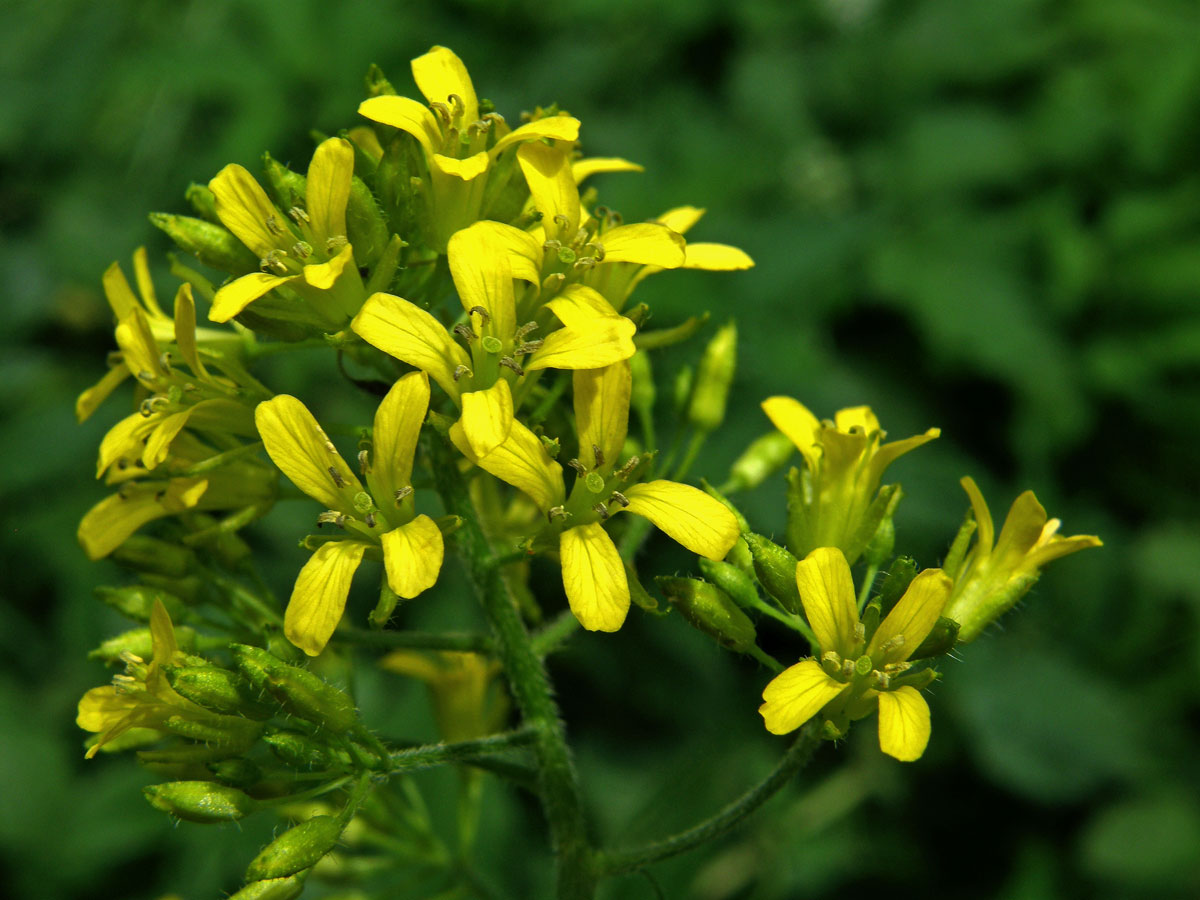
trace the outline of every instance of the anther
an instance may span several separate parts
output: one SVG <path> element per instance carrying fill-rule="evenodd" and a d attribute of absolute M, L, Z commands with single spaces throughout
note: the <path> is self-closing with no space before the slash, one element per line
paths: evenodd
<path fill-rule="evenodd" d="M 477 305 L 472 307 L 468 311 L 468 315 L 476 314 L 480 315 L 481 323 L 485 325 L 491 321 L 491 317 L 487 310 L 483 306 Z"/>
<path fill-rule="evenodd" d="M 539 329 L 539 324 L 535 321 L 531 321 L 526 323 L 517 329 L 514 335 L 515 340 L 519 343 L 524 341 L 527 335 Z"/>
<path fill-rule="evenodd" d="M 603 466 L 605 462 L 605 457 L 601 448 L 598 445 L 592 444 L 593 455 L 595 460 L 595 467 L 599 468 Z"/>
<path fill-rule="evenodd" d="M 619 503 L 623 507 L 628 507 L 630 503 L 629 499 L 622 493 L 614 490 L 610 496 L 610 503 L 614 501 Z"/>
<path fill-rule="evenodd" d="M 570 518 L 572 514 L 567 511 L 564 506 L 561 505 L 550 508 L 547 513 L 548 520 L 552 522 L 557 519 L 566 519 Z"/>
<path fill-rule="evenodd" d="M 456 117 L 461 117 L 465 111 L 465 105 L 463 99 L 456 93 L 449 94 L 447 99 L 453 108 L 453 115 Z"/>
<path fill-rule="evenodd" d="M 169 352 L 164 351 L 159 358 L 159 366 L 165 370 L 170 368 L 171 356 Z"/>
<path fill-rule="evenodd" d="M 884 642 L 878 649 L 876 656 L 885 656 L 895 650 L 902 648 L 905 643 L 904 634 L 896 634 L 891 638 Z"/>
<path fill-rule="evenodd" d="M 600 515 L 602 520 L 606 520 L 610 515 L 607 506 L 603 503 L 597 503 L 592 508 L 593 511 Z"/>
<path fill-rule="evenodd" d="M 628 479 L 640 462 L 640 457 L 635 455 L 626 462 L 616 474 L 617 478 L 623 480 Z"/>
<path fill-rule="evenodd" d="M 309 223 L 311 220 L 308 214 L 302 207 L 296 206 L 291 206 L 288 212 L 289 216 L 297 223 Z"/>
<path fill-rule="evenodd" d="M 453 379 L 456 383 L 460 378 L 464 376 L 471 377 L 473 373 L 468 366 L 460 364 L 454 370 L 453 375 Z"/>
<path fill-rule="evenodd" d="M 887 673 L 876 670 L 872 673 L 878 689 L 887 690 L 890 686 L 891 676 Z"/>
<path fill-rule="evenodd" d="M 306 259 L 312 255 L 313 247 L 305 241 L 301 241 L 294 244 L 291 249 L 293 255 L 301 259 Z"/>
<path fill-rule="evenodd" d="M 265 223 L 267 230 L 276 235 L 281 235 L 285 233 L 285 230 L 274 214 L 269 214 L 266 219 Z"/>
<path fill-rule="evenodd" d="M 121 651 L 119 655 L 120 660 L 128 666 L 134 666 L 142 664 L 145 662 L 143 658 L 126 649 Z"/>
<path fill-rule="evenodd" d="M 473 329 L 467 323 L 459 323 L 453 327 L 452 332 L 468 343 L 476 339 L 476 335 Z"/>
<path fill-rule="evenodd" d="M 413 494 L 414 490 L 411 484 L 397 489 L 394 493 L 394 499 L 397 504 L 401 503 L 405 499 Z"/>
<path fill-rule="evenodd" d="M 373 512 L 366 515 L 365 520 L 366 525 L 370 528 L 374 528 L 376 524 L 375 514 Z"/>
<path fill-rule="evenodd" d="M 499 365 L 506 367 L 515 372 L 519 376 L 524 376 L 525 372 L 523 368 L 514 360 L 510 357 L 506 356 L 499 359 Z"/>
<path fill-rule="evenodd" d="M 562 242 L 556 239 L 548 239 L 543 243 L 542 247 L 545 252 L 557 254 L 561 250 L 563 246 Z"/>
<path fill-rule="evenodd" d="M 336 487 L 341 488 L 347 484 L 344 479 L 336 469 L 334 466 L 329 466 L 327 469 Z"/>
<path fill-rule="evenodd" d="M 565 214 L 559 213 L 554 216 L 554 221 L 560 228 L 565 229 L 569 228 L 571 224 L 569 219 Z"/>
<path fill-rule="evenodd" d="M 588 256 L 576 259 L 572 264 L 575 269 L 580 270 L 586 270 L 596 265 L 600 261 L 595 257 Z"/>
<path fill-rule="evenodd" d="M 864 623 L 860 622 L 856 622 L 854 628 L 856 641 L 865 641 L 865 637 L 866 629 Z"/>
<path fill-rule="evenodd" d="M 348 238 L 344 235 L 335 235 L 326 239 L 325 246 L 326 252 L 331 255 L 336 255 L 349 243 Z"/>
<path fill-rule="evenodd" d="M 360 474 L 367 475 L 369 468 L 369 451 L 365 449 L 358 451 L 358 459 Z"/>
<path fill-rule="evenodd" d="M 326 524 L 332 524 L 338 527 L 344 527 L 346 520 L 346 516 L 342 512 L 331 510 L 320 513 L 317 519 L 318 526 Z"/>
<path fill-rule="evenodd" d="M 581 476 L 586 476 L 588 472 L 587 468 L 577 459 L 568 459 L 568 465 L 576 471 Z"/>
<path fill-rule="evenodd" d="M 434 101 L 429 104 L 432 111 L 440 118 L 443 125 L 447 127 L 451 124 L 452 114 L 448 105 L 439 101 Z"/>
<path fill-rule="evenodd" d="M 605 257 L 605 251 L 603 245 L 598 242 L 592 241 L 588 241 L 584 246 L 584 250 L 591 248 L 596 259 L 596 262 L 602 262 Z"/>
<path fill-rule="evenodd" d="M 525 355 L 541 349 L 544 344 L 544 340 L 536 340 L 529 342 L 523 342 L 516 346 L 513 351 L 515 355 Z"/>

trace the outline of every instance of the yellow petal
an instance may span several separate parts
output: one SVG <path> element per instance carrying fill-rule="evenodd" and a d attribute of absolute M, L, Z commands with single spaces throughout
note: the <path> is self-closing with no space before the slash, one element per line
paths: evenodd
<path fill-rule="evenodd" d="M 615 317 L 620 315 L 604 296 L 594 289 L 583 284 L 573 284 L 568 286 L 545 305 L 568 327 L 589 327 L 595 319 L 602 317 Z"/>
<path fill-rule="evenodd" d="M 146 248 L 144 246 L 138 248 L 133 255 L 135 279 L 146 310 L 152 315 L 163 317 L 164 313 L 158 303 L 156 294 L 150 273 Z"/>
<path fill-rule="evenodd" d="M 874 658 L 885 643 L 896 641 L 895 645 L 879 659 L 875 659 L 876 667 L 907 660 L 929 634 L 943 610 L 954 584 L 940 569 L 925 569 L 914 578 L 903 596 L 877 629 L 866 652 Z"/>
<path fill-rule="evenodd" d="M 619 315 L 593 319 L 587 326 L 567 327 L 551 332 L 544 340 L 543 344 L 524 364 L 524 369 L 528 371 L 548 368 L 573 369 L 605 367 L 629 358 L 637 351 L 632 339 L 637 328 L 631 320 Z"/>
<path fill-rule="evenodd" d="M 661 215 L 655 221 L 663 225 L 680 234 L 686 234 L 700 219 L 705 213 L 705 209 L 689 206 L 683 206 L 672 209 Z"/>
<path fill-rule="evenodd" d="M 347 130 L 347 137 L 356 146 L 377 162 L 384 154 L 383 148 L 374 130 L 367 126 L 357 126 Z"/>
<path fill-rule="evenodd" d="M 463 122 L 468 126 L 479 118 L 477 97 L 467 70 L 461 59 L 451 49 L 435 45 L 430 51 L 412 60 L 411 67 L 415 82 L 429 103 L 439 102 L 449 104 L 450 95 L 457 95 L 464 105 Z"/>
<path fill-rule="evenodd" d="M 884 444 L 878 448 L 871 461 L 870 477 L 873 483 L 879 482 L 885 469 L 900 456 L 940 436 L 940 428 L 930 428 L 923 434 L 897 441 Z"/>
<path fill-rule="evenodd" d="M 354 165 L 354 153 L 352 145 L 342 138 L 329 138 L 321 143 L 314 153 L 308 170 L 305 202 L 314 236 L 322 243 L 329 238 L 346 234 L 346 208 L 349 196 Z"/>
<path fill-rule="evenodd" d="M 467 392 L 462 395 L 462 414 L 460 422 L 464 436 L 475 458 L 486 456 L 507 439 L 512 427 L 514 410 L 511 390 L 507 381 L 502 378 L 486 390 Z"/>
<path fill-rule="evenodd" d="M 129 692 L 118 692 L 112 684 L 88 690 L 78 703 L 76 723 L 81 729 L 91 732 L 102 732 L 122 718 L 138 704 L 139 697 Z"/>
<path fill-rule="evenodd" d="M 444 678 L 444 670 L 425 653 L 420 651 L 406 650 L 396 650 L 379 660 L 379 667 L 398 674 L 421 679 L 431 684 L 437 683 Z"/>
<path fill-rule="evenodd" d="M 324 263 L 306 265 L 303 269 L 304 281 L 309 285 L 322 291 L 326 291 L 332 288 L 349 266 L 353 269 L 353 246 L 346 244 L 336 256 Z"/>
<path fill-rule="evenodd" d="M 441 173 L 458 179 L 465 182 L 469 182 L 482 175 L 488 170 L 491 159 L 486 152 L 482 151 L 464 159 L 460 159 L 440 154 L 433 154 L 430 159 L 430 165 Z"/>
<path fill-rule="evenodd" d="M 1014 569 L 1020 565 L 1026 555 L 1038 541 L 1047 522 L 1047 514 L 1033 492 L 1027 490 L 1017 497 L 1012 504 L 996 542 L 993 557 L 999 565 L 1004 565 Z"/>
<path fill-rule="evenodd" d="M 126 319 L 140 305 L 118 263 L 114 262 L 108 267 L 102 278 L 102 284 L 105 295 L 118 321 Z"/>
<path fill-rule="evenodd" d="M 442 535 L 436 523 L 427 515 L 421 514 L 408 523 L 383 534 L 381 539 L 388 584 L 392 591 L 402 598 L 411 599 L 434 585 L 443 562 L 444 546 Z"/>
<path fill-rule="evenodd" d="M 598 239 L 604 249 L 604 262 L 626 262 L 669 269 L 681 267 L 685 261 L 685 240 L 678 234 L 665 226 L 654 223 L 637 223 L 617 227 L 602 233 Z"/>
<path fill-rule="evenodd" d="M 833 650 L 843 656 L 851 655 L 857 642 L 856 627 L 858 620 L 854 587 L 849 566 L 841 549 L 825 547 L 813 550 L 797 567 L 797 584 L 806 615 L 822 651 Z"/>
<path fill-rule="evenodd" d="M 360 563 L 367 544 L 357 541 L 335 541 L 322 544 L 303 567 L 297 578 L 284 618 L 284 632 L 289 641 L 310 656 L 319 655 L 331 637 L 343 614 L 353 575 Z"/>
<path fill-rule="evenodd" d="M 476 307 L 483 307 L 490 321 L 482 326 L 484 334 L 494 335 L 503 341 L 510 341 L 516 328 L 512 268 L 506 248 L 492 239 L 493 230 L 473 225 L 454 234 L 448 242 L 448 261 L 452 277 L 464 309 L 468 311 Z"/>
<path fill-rule="evenodd" d="M 864 405 L 841 409 L 835 414 L 834 421 L 837 428 L 844 432 L 850 432 L 856 429 L 864 435 L 868 435 L 881 430 L 879 422 L 877 418 L 870 407 Z"/>
<path fill-rule="evenodd" d="M 126 366 L 134 376 L 140 378 L 147 374 L 157 376 L 167 374 L 161 363 L 159 348 L 154 336 L 147 317 L 140 307 L 135 307 L 127 317 L 119 322 L 115 330 L 115 339 L 123 355 Z"/>
<path fill-rule="evenodd" d="M 459 365 L 469 367 L 470 360 L 466 353 L 434 316 L 406 300 L 389 294 L 377 293 L 369 298 L 352 322 L 352 329 L 371 345 L 426 372 L 457 402 L 460 392 L 454 378 L 454 371 Z"/>
<path fill-rule="evenodd" d="M 768 731 L 775 734 L 785 734 L 797 729 L 819 712 L 824 706 L 840 694 L 846 686 L 825 673 L 814 659 L 806 659 L 786 669 L 772 680 L 763 691 L 764 703 L 758 708 Z"/>
<path fill-rule="evenodd" d="M 718 561 L 724 559 L 739 537 L 740 531 L 736 518 L 724 505 L 699 489 L 672 481 L 659 480 L 629 487 L 624 493 L 629 502 L 628 511 L 647 518 L 670 537 L 691 551 L 707 558 Z"/>
<path fill-rule="evenodd" d="M 255 422 L 267 453 L 278 468 L 302 491 L 329 509 L 339 510 L 352 506 L 354 494 L 362 490 L 360 483 L 304 404 L 291 395 L 279 395 L 258 405 L 255 411 Z"/>
<path fill-rule="evenodd" d="M 1103 542 L 1096 535 L 1076 535 L 1068 537 L 1055 535 L 1044 542 L 1039 542 L 1026 558 L 1026 565 L 1036 569 L 1055 559 L 1084 549 L 1103 546 Z M 1054 523 L 1059 520 L 1050 520 Z"/>
<path fill-rule="evenodd" d="M 586 630 L 616 632 L 624 622 L 631 602 L 626 573 L 617 549 L 598 522 L 566 529 L 560 537 L 560 552 L 564 586 L 571 610 Z"/>
<path fill-rule="evenodd" d="M 491 247 L 507 256 L 511 272 L 511 277 L 521 279 L 538 286 L 542 280 L 540 275 L 543 253 L 541 242 L 530 233 L 506 224 L 487 220 L 482 220 L 471 225 L 470 229 L 480 235 Z"/>
<path fill-rule="evenodd" d="M 731 271 L 748 269 L 754 266 L 754 260 L 740 248 L 718 243 L 698 243 L 688 242 L 685 248 L 686 257 L 682 268 L 710 271 Z"/>
<path fill-rule="evenodd" d="M 358 109 L 358 113 L 371 120 L 403 130 L 418 140 L 428 156 L 440 149 L 442 138 L 441 132 L 437 119 L 428 107 L 410 98 L 392 95 L 372 97 L 362 102 Z"/>
<path fill-rule="evenodd" d="M 174 308 L 174 331 L 176 343 L 185 361 L 198 377 L 208 379 L 208 374 L 199 357 L 196 340 L 196 314 L 191 285 L 185 282 L 179 288 L 176 294 Z"/>
<path fill-rule="evenodd" d="M 153 660 L 161 665 L 165 665 L 171 663 L 179 648 L 177 643 L 173 624 L 161 600 L 156 598 L 152 606 L 149 621 L 152 640 L 153 654 Z"/>
<path fill-rule="evenodd" d="M 79 525 L 77 536 L 89 558 L 95 560 L 107 556 L 143 525 L 149 522 L 196 506 L 208 487 L 208 481 L 201 479 L 174 479 L 164 492 L 157 486 L 127 486 L 122 492 L 111 495 L 90 509 Z"/>
<path fill-rule="evenodd" d="M 298 276 L 280 276 L 259 272 L 255 272 L 241 277 L 221 287 L 216 294 L 209 312 L 209 320 L 223 324 L 240 313 L 249 305 L 277 287 L 292 280 Z"/>
<path fill-rule="evenodd" d="M 422 371 L 410 373 L 397 380 L 379 406 L 374 417 L 372 441 L 372 464 L 368 479 L 377 503 L 389 504 L 398 489 L 410 486 L 414 452 L 428 408 L 430 397 L 428 376 Z"/>
<path fill-rule="evenodd" d="M 778 430 L 784 433 L 803 454 L 811 471 L 815 471 L 820 457 L 820 450 L 817 443 L 820 426 L 819 420 L 805 407 L 795 399 L 783 396 L 773 396 L 762 402 L 762 408 Z"/>
<path fill-rule="evenodd" d="M 160 418 L 146 441 L 141 457 L 144 466 L 148 469 L 153 469 L 166 460 L 171 444 L 187 422 L 196 407 L 191 407 L 184 410 Z"/>
<path fill-rule="evenodd" d="M 143 416 L 139 413 L 133 413 L 112 426 L 101 441 L 98 454 L 96 475 L 99 479 L 109 468 L 122 459 L 128 460 L 127 464 L 140 457 L 145 441 L 156 426 L 160 420 Z"/>
<path fill-rule="evenodd" d="M 538 141 L 545 139 L 573 142 L 578 139 L 580 123 L 578 119 L 568 116 L 558 116 L 544 117 L 521 126 L 500 138 L 489 152 L 494 158 L 510 146 L 517 143 Z"/>
<path fill-rule="evenodd" d="M 593 460 L 595 466 L 611 469 L 619 460 L 627 431 L 632 379 L 630 365 L 626 360 L 600 369 L 577 370 L 573 377 L 574 407 L 579 444 L 579 458 L 586 461 L 593 458 L 594 448 L 599 448 L 600 459 Z"/>
<path fill-rule="evenodd" d="M 893 691 L 884 691 L 879 694 L 879 735 L 880 747 L 883 752 L 901 761 L 914 761 L 922 755 L 928 743 L 931 731 L 930 710 L 925 700 L 916 689 L 910 686 L 905 686 Z"/>
<path fill-rule="evenodd" d="M 496 477 L 528 494 L 543 512 L 563 502 L 565 494 L 561 467 L 551 459 L 540 439 L 518 420 L 514 419 L 508 438 L 486 456 L 478 457 L 473 454 L 459 422 L 450 428 L 450 438 L 455 445 L 469 460 Z"/>
<path fill-rule="evenodd" d="M 644 166 L 619 158 L 592 157 L 575 161 L 571 166 L 573 178 L 577 185 L 593 175 L 604 173 L 633 172 L 644 172 Z"/>
<path fill-rule="evenodd" d="M 209 182 L 209 189 L 214 193 L 216 213 L 222 224 L 259 258 L 266 257 L 274 249 L 286 249 L 294 240 L 287 221 L 274 206 L 265 192 L 251 174 L 242 166 L 230 163 Z M 268 220 L 274 220 L 283 233 L 276 235 L 267 225 Z"/>
<path fill-rule="evenodd" d="M 977 526 L 976 546 L 985 554 L 990 554 L 994 546 L 994 523 L 985 500 L 977 485 L 969 475 L 961 478 L 960 483 L 969 496 Z"/>
<path fill-rule="evenodd" d="M 570 243 L 579 228 L 581 214 L 578 188 L 572 176 L 568 156 L 564 150 L 538 142 L 523 144 L 517 153 L 517 158 L 530 190 L 535 207 L 542 215 L 542 225 L 548 235 Z"/>
<path fill-rule="evenodd" d="M 91 416 L 99 406 L 131 373 L 125 365 L 117 365 L 107 371 L 105 375 L 95 384 L 81 393 L 76 401 L 75 410 L 77 421 L 81 423 Z"/>

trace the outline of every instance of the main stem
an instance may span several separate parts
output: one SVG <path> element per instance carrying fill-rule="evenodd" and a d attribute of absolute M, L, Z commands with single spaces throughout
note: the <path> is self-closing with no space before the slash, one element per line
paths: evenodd
<path fill-rule="evenodd" d="M 501 569 L 494 564 L 494 555 L 480 526 L 455 459 L 444 442 L 435 437 L 430 441 L 431 457 L 436 486 L 447 513 L 461 516 L 462 524 L 453 537 L 494 634 L 496 652 L 505 669 L 513 696 L 527 726 L 535 732 L 533 747 L 538 765 L 541 798 L 558 862 L 558 900 L 592 900 L 597 882 L 592 850 L 587 837 L 578 783 L 565 736 L 565 729 L 553 698 L 548 675 L 501 577 Z"/>

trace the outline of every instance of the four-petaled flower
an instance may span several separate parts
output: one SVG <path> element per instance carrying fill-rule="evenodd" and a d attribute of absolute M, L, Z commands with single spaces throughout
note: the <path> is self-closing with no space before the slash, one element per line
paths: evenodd
<path fill-rule="evenodd" d="M 348 538 L 322 542 L 299 573 L 285 615 L 284 632 L 288 639 L 310 656 L 321 653 L 342 617 L 354 573 L 368 550 L 382 553 L 388 588 L 401 598 L 412 598 L 435 584 L 445 552 L 440 528 L 429 516 L 415 513 L 411 480 L 413 455 L 429 401 L 428 378 L 419 371 L 399 379 L 384 398 L 375 414 L 370 458 L 366 468 L 366 490 L 303 403 L 290 395 L 280 395 L 257 406 L 256 421 L 265 447 L 274 464 L 301 490 L 327 508 L 318 521 L 345 528 Z"/>
<path fill-rule="evenodd" d="M 816 549 L 797 565 L 796 579 L 806 616 L 820 646 L 821 658 L 807 658 L 785 670 L 766 686 L 760 711 L 768 730 L 776 734 L 790 733 L 821 712 L 836 735 L 844 733 L 848 724 L 878 708 L 880 749 L 903 762 L 921 757 L 930 736 L 930 710 L 916 686 L 905 683 L 904 673 L 910 668 L 909 658 L 933 628 L 948 598 L 952 582 L 938 569 L 926 569 L 915 577 L 904 595 L 871 636 L 858 616 L 850 568 L 840 549 L 825 547 Z"/>

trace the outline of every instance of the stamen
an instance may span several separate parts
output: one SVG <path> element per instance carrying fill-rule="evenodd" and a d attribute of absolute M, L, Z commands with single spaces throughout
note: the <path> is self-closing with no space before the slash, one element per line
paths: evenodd
<path fill-rule="evenodd" d="M 486 325 L 492 320 L 487 310 L 482 306 L 478 305 L 468 309 L 468 315 L 477 314 L 480 316 L 482 324 Z"/>
<path fill-rule="evenodd" d="M 327 469 L 336 487 L 341 488 L 346 486 L 346 482 L 334 466 L 329 466 Z"/>
<path fill-rule="evenodd" d="M 460 380 L 464 375 L 468 377 L 473 377 L 473 374 L 471 370 L 468 366 L 460 364 L 455 369 L 453 373 L 453 380 L 456 382 Z"/>
<path fill-rule="evenodd" d="M 561 229 L 565 229 L 569 228 L 571 224 L 569 219 L 565 214 L 559 213 L 554 216 L 554 221 Z"/>
<path fill-rule="evenodd" d="M 629 499 L 622 493 L 614 490 L 610 496 L 610 503 L 614 501 L 620 503 L 622 507 L 628 507 L 630 503 Z"/>
<path fill-rule="evenodd" d="M 573 267 L 578 270 L 586 270 L 596 265 L 600 261 L 595 257 L 589 257 L 577 258 L 573 263 Z"/>
<path fill-rule="evenodd" d="M 605 255 L 605 251 L 603 245 L 598 242 L 592 241 L 588 241 L 584 246 L 584 250 L 591 248 L 596 258 L 596 262 L 603 262 Z"/>
<path fill-rule="evenodd" d="M 499 359 L 499 365 L 506 367 L 515 372 L 519 376 L 524 376 L 526 371 L 514 360 L 510 357 L 506 356 Z"/>
<path fill-rule="evenodd" d="M 301 240 L 292 246 L 291 251 L 293 255 L 301 259 L 308 259 L 312 254 L 313 249 L 311 245 Z"/>
<path fill-rule="evenodd" d="M 449 127 L 452 120 L 452 114 L 448 105 L 439 101 L 434 101 L 429 104 L 430 108 L 439 118 L 443 127 Z"/>
<path fill-rule="evenodd" d="M 628 479 L 640 462 L 640 457 L 635 455 L 626 462 L 616 474 L 617 478 L 624 480 Z"/>
<path fill-rule="evenodd" d="M 269 214 L 265 220 L 265 224 L 268 231 L 275 235 L 281 235 L 285 233 L 285 230 L 274 214 Z"/>
<path fill-rule="evenodd" d="M 515 355 L 525 355 L 541 349 L 544 344 L 544 340 L 536 340 L 529 342 L 523 342 L 516 346 L 513 351 Z"/>
<path fill-rule="evenodd" d="M 518 328 L 513 336 L 518 343 L 524 341 L 527 335 L 539 329 L 539 324 L 535 321 L 530 321 Z"/>
<path fill-rule="evenodd" d="M 592 508 L 593 511 L 599 514 L 602 520 L 605 520 L 610 517 L 607 507 L 604 503 L 597 503 Z"/>
<path fill-rule="evenodd" d="M 568 459 L 568 465 L 574 469 L 580 476 L 586 476 L 588 472 L 587 468 L 577 459 Z"/>
<path fill-rule="evenodd" d="M 471 341 L 475 340 L 477 336 L 471 326 L 465 323 L 459 323 L 453 327 L 452 332 L 469 344 Z"/>
<path fill-rule="evenodd" d="M 370 528 L 374 528 L 376 524 L 375 514 L 373 512 L 366 515 L 365 520 L 366 525 Z"/>
<path fill-rule="evenodd" d="M 573 515 L 567 511 L 564 506 L 561 505 L 550 508 L 547 513 L 548 520 L 552 522 L 557 519 L 568 519 Z"/>
<path fill-rule="evenodd" d="M 465 109 L 465 104 L 462 98 L 457 93 L 452 93 L 448 95 L 448 100 L 453 108 L 453 114 L 456 118 L 463 116 Z"/>
<path fill-rule="evenodd" d="M 394 499 L 397 504 L 401 503 L 405 499 L 413 494 L 414 490 L 411 484 L 397 489 L 394 493 Z"/>
<path fill-rule="evenodd" d="M 593 455 L 595 460 L 595 467 L 598 468 L 603 467 L 605 460 L 604 454 L 601 448 L 598 445 L 592 444 Z"/>
<path fill-rule="evenodd" d="M 327 238 L 325 244 L 325 249 L 328 255 L 336 255 L 349 243 L 348 238 L 344 235 L 337 235 Z"/>
<path fill-rule="evenodd" d="M 306 211 L 301 206 L 292 206 L 289 210 L 289 216 L 299 224 L 300 223 L 308 224 L 311 220 Z"/>
<path fill-rule="evenodd" d="M 369 463 L 369 451 L 365 449 L 358 451 L 358 461 L 361 475 L 366 476 L 370 470 Z"/>
<path fill-rule="evenodd" d="M 320 514 L 317 518 L 317 523 L 319 527 L 325 524 L 332 524 L 338 527 L 344 527 L 346 520 L 346 515 L 338 511 L 329 510 Z"/>

